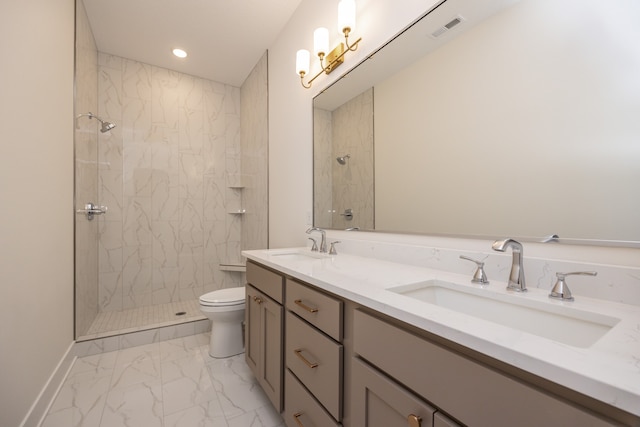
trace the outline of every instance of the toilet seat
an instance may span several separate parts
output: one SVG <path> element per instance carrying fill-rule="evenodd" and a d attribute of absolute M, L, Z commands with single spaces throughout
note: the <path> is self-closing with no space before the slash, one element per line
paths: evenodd
<path fill-rule="evenodd" d="M 236 288 L 231 288 L 216 290 L 200 296 L 199 301 L 202 306 L 212 306 L 217 307 L 228 306 L 243 305 L 245 302 L 245 291 L 244 287 L 234 287 Z"/>

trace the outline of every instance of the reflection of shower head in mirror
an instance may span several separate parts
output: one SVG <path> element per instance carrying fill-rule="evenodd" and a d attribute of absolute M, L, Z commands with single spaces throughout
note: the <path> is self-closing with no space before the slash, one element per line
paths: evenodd
<path fill-rule="evenodd" d="M 104 120 L 90 112 L 86 113 L 80 114 L 76 117 L 78 118 L 83 117 L 95 118 L 94 119 L 98 120 L 101 124 L 100 132 L 104 133 L 116 127 L 114 123 Z"/>
<path fill-rule="evenodd" d="M 347 163 L 347 159 L 351 158 L 350 157 L 350 154 L 347 154 L 347 155 L 340 157 L 335 158 L 340 165 L 344 165 Z"/>

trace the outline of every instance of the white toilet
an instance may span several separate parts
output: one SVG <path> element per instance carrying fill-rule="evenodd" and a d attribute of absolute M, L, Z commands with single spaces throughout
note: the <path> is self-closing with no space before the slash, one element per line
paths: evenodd
<path fill-rule="evenodd" d="M 243 340 L 244 341 L 242 324 L 244 320 L 245 306 L 245 287 L 231 288 L 218 290 L 202 295 L 199 299 L 200 309 L 212 322 L 209 354 L 215 358 L 224 358 L 242 353 L 244 350 Z"/>

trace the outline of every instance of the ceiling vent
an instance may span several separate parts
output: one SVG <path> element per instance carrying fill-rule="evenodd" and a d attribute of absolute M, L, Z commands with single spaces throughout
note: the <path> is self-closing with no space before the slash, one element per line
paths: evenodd
<path fill-rule="evenodd" d="M 448 23 L 431 33 L 431 37 L 436 38 L 437 38 L 444 34 L 458 25 L 464 21 L 464 19 L 462 16 L 458 15 L 448 22 Z"/>

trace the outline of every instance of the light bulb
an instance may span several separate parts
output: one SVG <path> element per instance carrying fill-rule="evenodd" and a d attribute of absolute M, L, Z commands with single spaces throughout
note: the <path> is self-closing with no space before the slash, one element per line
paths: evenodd
<path fill-rule="evenodd" d="M 340 0 L 338 7 L 338 26 L 341 33 L 353 31 L 355 29 L 356 5 L 354 0 Z"/>
<path fill-rule="evenodd" d="M 297 51 L 296 58 L 296 75 L 300 75 L 301 73 L 308 74 L 310 65 L 310 53 L 307 49 L 302 49 Z"/>
<path fill-rule="evenodd" d="M 323 27 L 318 27 L 314 32 L 314 54 L 323 57 L 328 53 L 329 47 L 329 36 L 328 29 Z"/>

